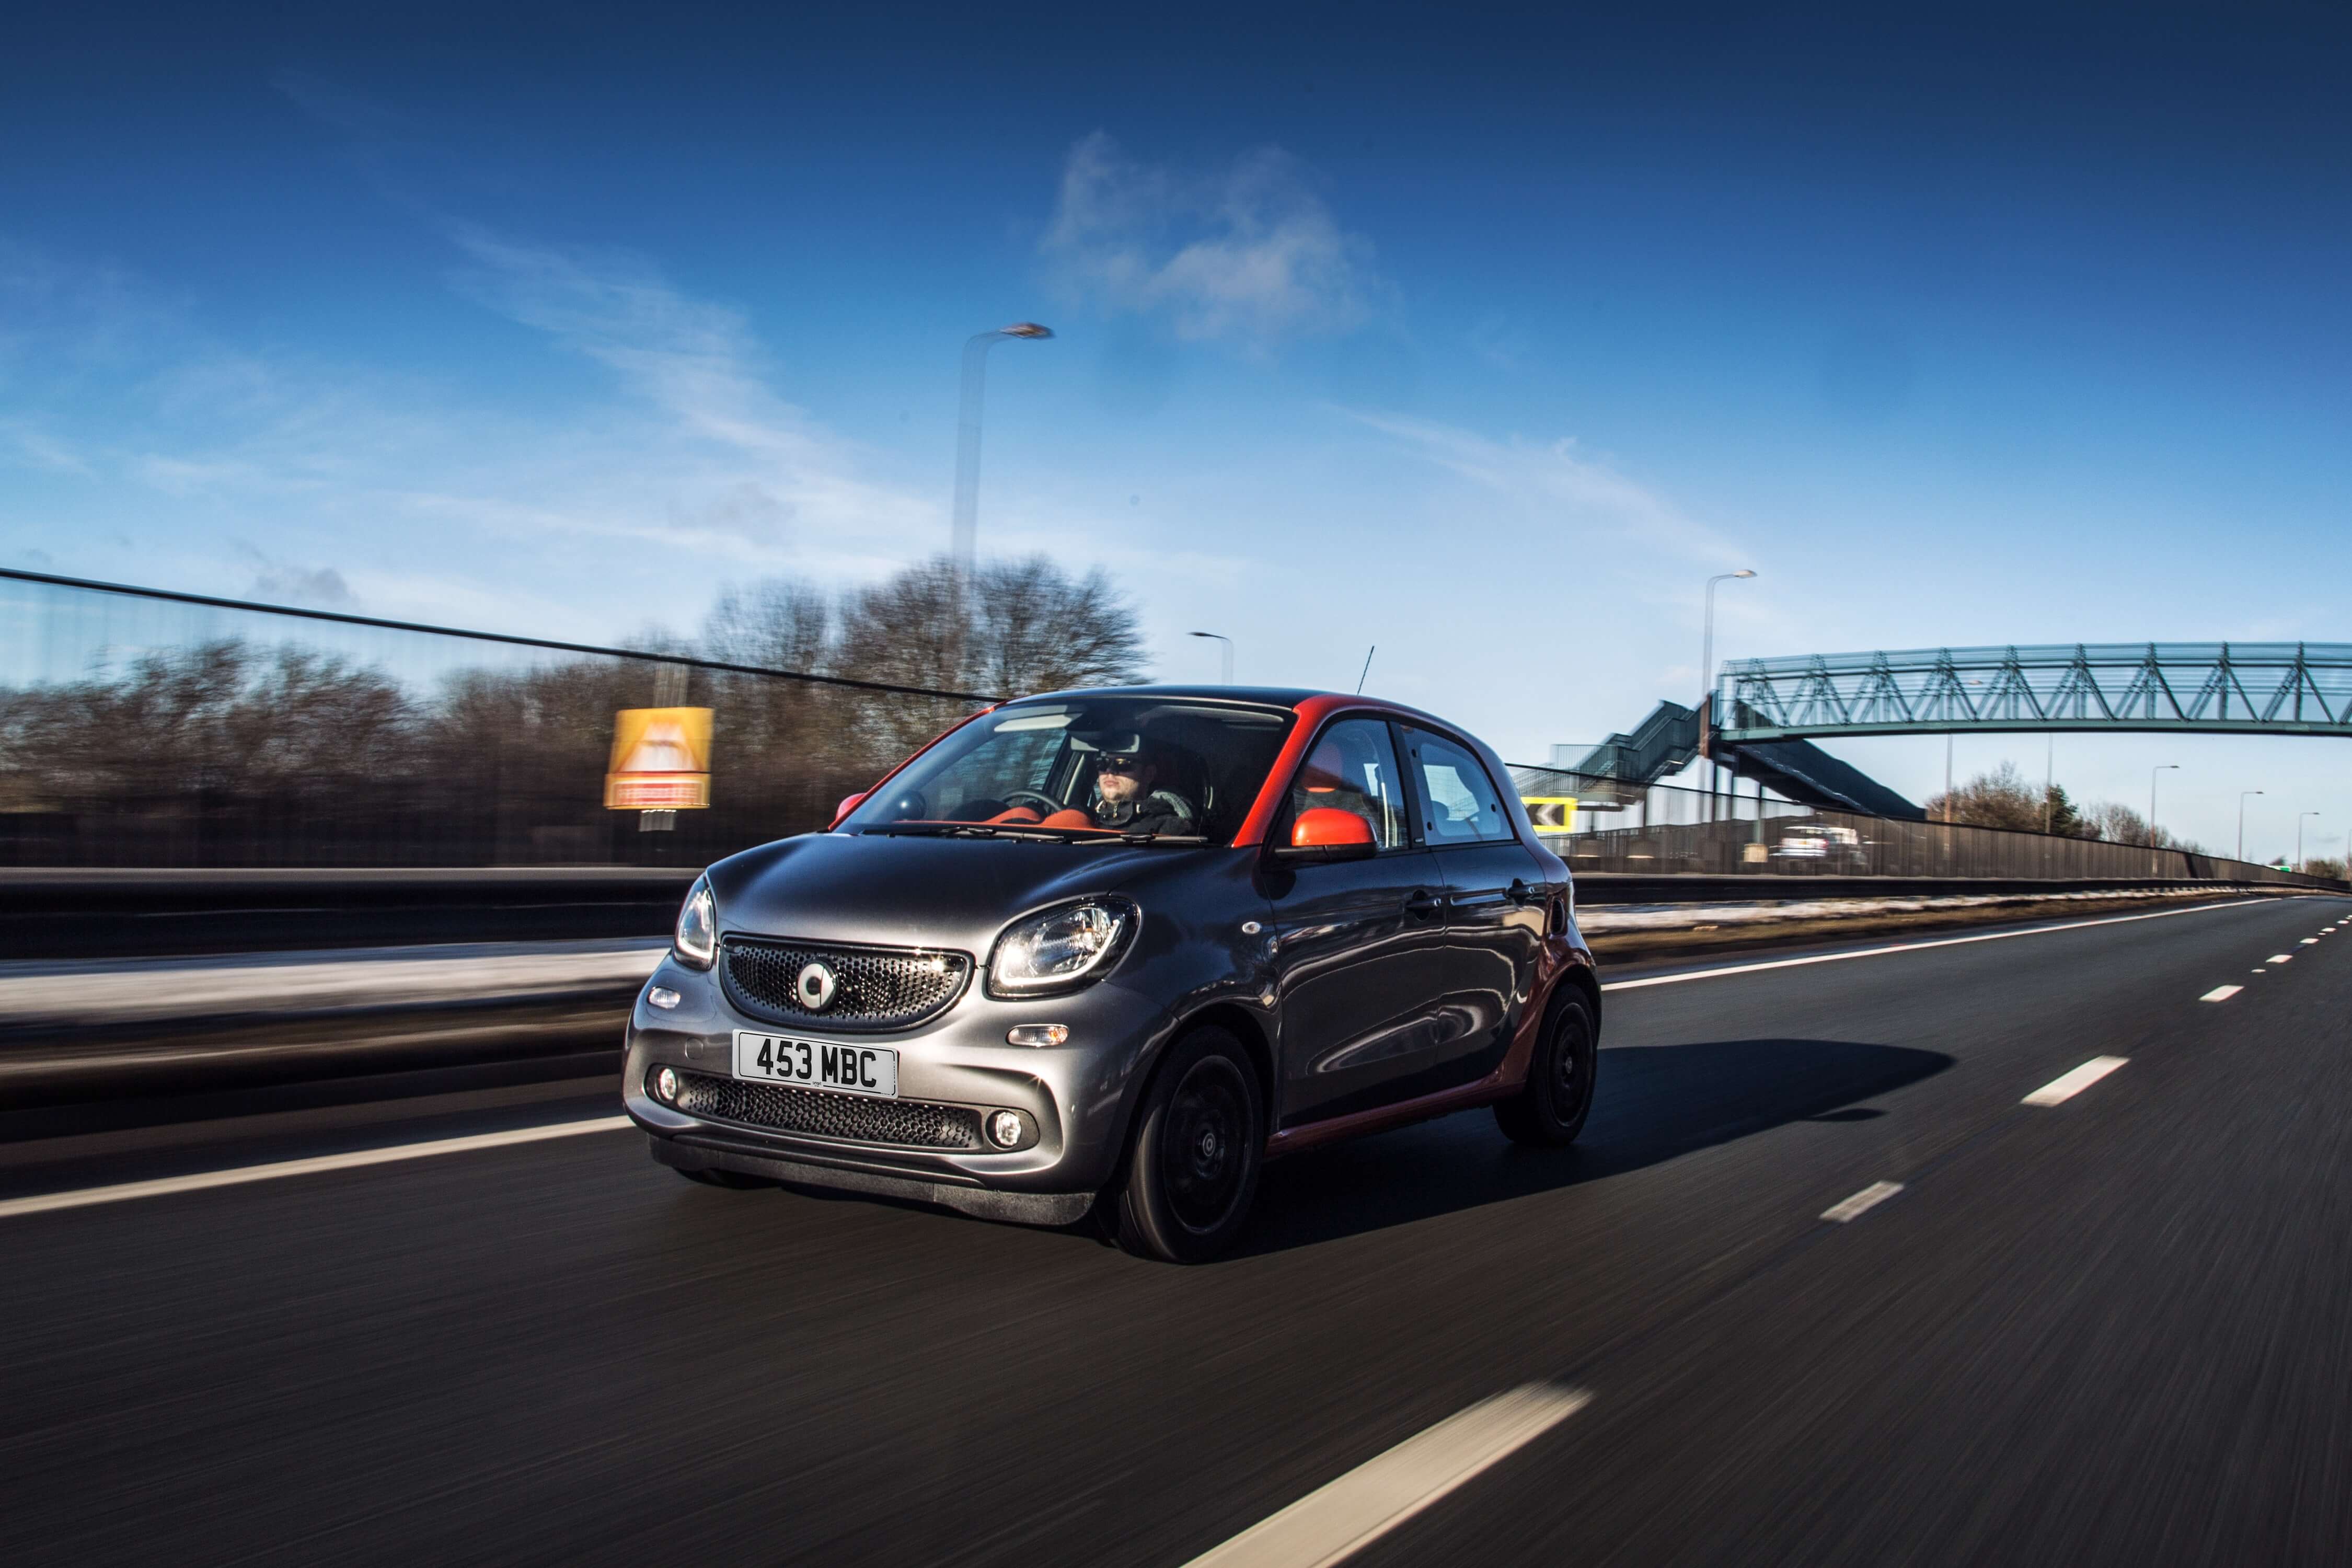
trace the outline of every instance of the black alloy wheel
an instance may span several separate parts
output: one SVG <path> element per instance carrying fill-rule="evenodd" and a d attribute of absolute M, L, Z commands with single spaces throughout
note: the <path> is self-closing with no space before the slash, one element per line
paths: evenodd
<path fill-rule="evenodd" d="M 1591 1108 L 1597 1066 L 1597 1029 L 1588 1000 L 1563 980 L 1529 1065 L 1528 1080 L 1517 1094 L 1495 1105 L 1496 1119 L 1502 1131 L 1516 1142 L 1538 1147 L 1560 1147 L 1573 1142 L 1581 1131 Z"/>
<path fill-rule="evenodd" d="M 1238 1039 L 1223 1028 L 1204 1026 L 1171 1046 L 1146 1096 L 1122 1183 L 1109 1197 L 1107 1218 L 1120 1247 L 1138 1256 L 1175 1262 L 1203 1262 L 1227 1250 L 1245 1222 L 1257 1180 L 1265 1135 L 1263 1097 L 1257 1076 Z"/>

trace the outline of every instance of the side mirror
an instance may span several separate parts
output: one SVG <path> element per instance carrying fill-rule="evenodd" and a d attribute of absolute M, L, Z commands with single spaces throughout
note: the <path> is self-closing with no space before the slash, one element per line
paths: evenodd
<path fill-rule="evenodd" d="M 828 828 L 835 826 L 862 805 L 871 791 L 854 794 L 843 798 L 837 805 L 835 815 Z"/>
<path fill-rule="evenodd" d="M 1287 860 L 1338 861 L 1372 858 L 1379 850 L 1369 821 L 1353 812 L 1329 807 L 1317 807 L 1299 814 L 1293 826 L 1290 845 L 1275 849 L 1276 857 Z"/>

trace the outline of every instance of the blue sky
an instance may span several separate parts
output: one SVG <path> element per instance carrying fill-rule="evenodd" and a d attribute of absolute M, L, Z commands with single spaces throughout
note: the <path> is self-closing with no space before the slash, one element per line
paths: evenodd
<path fill-rule="evenodd" d="M 1184 9 L 1147 19 L 891 7 L 847 18 L 669 9 L 232 6 L 145 13 L 90 5 L 16 23 L 0 68 L 0 561 L 45 570 L 587 640 L 693 625 L 722 583 L 783 572 L 840 584 L 877 575 L 946 542 L 960 346 L 971 331 L 1033 317 L 1061 335 L 994 353 L 981 509 L 982 546 L 1109 567 L 1139 604 L 1160 675 L 1213 677 L 1216 653 L 1187 629 L 1233 634 L 1243 679 L 1346 686 L 1375 641 L 1374 688 L 1461 718 L 1517 757 L 1622 727 L 1696 684 L 1704 576 L 1754 566 L 1719 602 L 1721 656 L 2017 641 L 2347 638 L 2352 417 L 2352 35 L 2327 9 L 1956 11 L 1940 18 L 1799 13 Z M 2265 787 L 2285 848 L 2294 808 L 2326 810 L 2315 844 L 2352 822 L 2352 759 L 2333 743 L 2062 740 L 2059 773 L 2078 794 L 2135 801 L 2167 760 L 2167 822 L 2226 847 L 2240 788 Z M 1915 798 L 1941 785 L 1940 742 L 1845 749 Z M 2039 740 L 1964 742 L 1962 773 L 2010 757 L 2038 773 Z"/>

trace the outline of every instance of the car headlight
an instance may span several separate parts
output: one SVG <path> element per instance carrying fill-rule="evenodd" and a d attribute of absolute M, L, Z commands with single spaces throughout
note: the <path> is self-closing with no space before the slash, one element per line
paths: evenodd
<path fill-rule="evenodd" d="M 1054 908 L 1013 924 L 999 937 L 990 961 L 987 989 L 999 997 L 1024 997 L 1077 989 L 1107 973 L 1131 938 L 1140 917 L 1134 906 L 1121 900 L 1094 899 Z"/>
<path fill-rule="evenodd" d="M 678 961 L 697 969 L 709 969 L 715 961 L 717 939 L 715 901 L 706 879 L 698 878 L 684 903 L 674 931 L 673 951 Z"/>

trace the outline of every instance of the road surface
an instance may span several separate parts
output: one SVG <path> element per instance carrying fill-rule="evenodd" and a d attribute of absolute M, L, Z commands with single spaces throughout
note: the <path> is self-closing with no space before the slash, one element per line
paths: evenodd
<path fill-rule="evenodd" d="M 403 1121 L 241 1129 L 233 1142 L 137 1151 L 89 1141 L 75 1164 L 0 1170 L 0 1199 L 75 1191 L 72 1207 L 0 1207 L 0 1559 L 12 1563 L 746 1563 L 1301 1564 L 1352 1542 L 1351 1568 L 1409 1563 L 2344 1563 L 2352 1552 L 2352 900 L 2285 900 L 1855 948 L 1831 962 L 1750 959 L 1613 979 L 1596 1110 L 1582 1146 L 1556 1155 L 1514 1149 L 1476 1112 L 1275 1164 L 1242 1257 L 1202 1269 L 1149 1266 L 1084 1238 L 851 1201 L 699 1188 L 649 1163 L 635 1132 L 572 1129 L 615 1107 L 537 1091 Z M 326 1167 L 222 1186 L 174 1186 L 181 1175 L 306 1157 Z M 133 1180 L 167 1190 L 96 1204 L 88 1188 Z M 345 1166 L 340 1152 L 391 1149 L 415 1156 Z"/>

